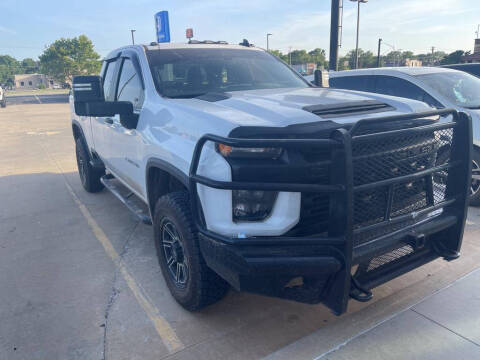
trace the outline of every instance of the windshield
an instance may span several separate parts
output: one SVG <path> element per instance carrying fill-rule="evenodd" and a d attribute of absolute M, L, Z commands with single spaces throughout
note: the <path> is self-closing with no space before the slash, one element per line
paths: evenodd
<path fill-rule="evenodd" d="M 480 79 L 464 72 L 444 72 L 440 73 L 436 73 L 420 75 L 416 77 L 426 83 L 430 87 L 458 106 L 469 108 L 480 108 Z"/>
<path fill-rule="evenodd" d="M 147 51 L 147 55 L 151 70 L 157 90 L 161 95 L 172 98 L 190 98 L 199 96 L 209 92 L 220 92 L 240 91 L 260 89 L 291 88 L 310 87 L 304 80 L 286 65 L 269 54 L 262 51 L 241 49 L 199 48 L 195 49 L 166 49 Z"/>

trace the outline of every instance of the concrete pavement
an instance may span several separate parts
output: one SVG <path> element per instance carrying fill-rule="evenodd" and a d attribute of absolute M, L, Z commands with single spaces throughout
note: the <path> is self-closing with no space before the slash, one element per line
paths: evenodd
<path fill-rule="evenodd" d="M 446 288 L 407 310 L 384 322 L 335 349 L 317 358 L 327 360 L 367 359 L 369 360 L 400 359 L 445 360 L 453 359 L 462 360 L 480 359 L 480 271 L 477 270 Z"/>
<path fill-rule="evenodd" d="M 471 209 L 462 259 L 454 262 L 435 261 L 376 289 L 374 301 L 366 304 L 351 302 L 348 314 L 337 318 L 321 305 L 314 306 L 232 291 L 219 303 L 197 313 L 189 313 L 176 304 L 170 295 L 161 275 L 155 253 L 151 227 L 140 224 L 119 201 L 106 191 L 96 194 L 87 194 L 81 187 L 76 168 L 68 105 L 64 104 L 13 105 L 0 110 L 0 268 L 0 359 L 256 359 L 264 357 L 301 339 L 306 339 L 323 330 L 334 340 L 352 337 L 408 305 L 436 291 L 477 267 L 480 262 L 480 248 L 477 241 L 480 219 L 478 209 Z M 297 350 L 292 358 L 301 358 L 302 352 Z M 326 352 L 333 347 L 323 340 Z M 353 320 L 358 327 L 344 327 Z"/>

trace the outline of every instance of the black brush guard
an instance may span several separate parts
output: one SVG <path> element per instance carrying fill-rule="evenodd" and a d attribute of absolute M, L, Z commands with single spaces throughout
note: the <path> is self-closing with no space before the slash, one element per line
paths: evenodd
<path fill-rule="evenodd" d="M 261 139 L 227 138 L 209 134 L 203 136 L 196 145 L 190 169 L 189 186 L 193 217 L 199 233 L 201 251 L 208 265 L 238 289 L 310 303 L 322 302 L 337 314 L 345 313 L 350 296 L 362 302 L 371 299 L 371 289 L 439 257 L 451 260 L 459 257 L 468 205 L 468 190 L 471 178 L 471 155 L 472 141 L 471 118 L 466 114 L 450 109 L 436 111 L 361 120 L 349 129 L 341 128 L 334 130 L 329 139 Z M 216 189 L 235 190 L 256 190 L 319 193 L 329 197 L 329 214 L 328 231 L 314 236 L 285 236 L 233 238 L 210 231 L 206 228 L 197 192 L 197 183 Z M 207 142 L 221 143 L 234 147 L 276 147 L 300 149 L 331 149 L 329 184 L 217 181 L 197 174 L 202 149 Z M 448 121 L 387 131 L 375 132 L 364 130 L 375 128 L 375 124 L 402 121 L 411 124 L 414 120 L 434 116 L 448 117 Z M 401 156 L 416 159 L 433 150 L 436 161 L 418 165 L 414 160 L 415 171 L 395 167 L 385 174 L 383 167 Z M 417 139 L 416 147 L 400 143 L 396 152 L 395 142 L 402 139 Z M 420 147 L 417 143 L 423 134 L 432 134 Z M 373 144 L 378 147 L 366 154 L 361 153 Z M 368 179 L 376 170 L 379 175 L 375 178 Z M 381 157 L 375 157 L 375 151 L 380 151 Z"/>

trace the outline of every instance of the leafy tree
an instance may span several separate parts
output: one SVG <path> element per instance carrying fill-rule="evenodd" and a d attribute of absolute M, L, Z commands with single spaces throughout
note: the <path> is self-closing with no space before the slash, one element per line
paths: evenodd
<path fill-rule="evenodd" d="M 12 86 L 14 83 L 14 75 L 23 72 L 21 65 L 16 59 L 11 56 L 7 55 L 0 55 L 0 84 L 6 84 Z"/>
<path fill-rule="evenodd" d="M 325 66 L 326 64 L 326 52 L 325 50 L 320 48 L 317 48 L 309 52 L 308 53 L 308 54 L 310 58 L 310 62 L 312 62 L 316 64 L 318 66 Z"/>
<path fill-rule="evenodd" d="M 456 64 L 461 62 L 461 58 L 465 55 L 471 54 L 469 53 L 471 52 L 466 52 L 462 50 L 457 50 L 443 57 L 440 62 L 443 65 L 452 64 Z"/>
<path fill-rule="evenodd" d="M 289 63 L 288 62 L 288 55 L 284 55 L 280 50 L 271 50 L 270 52 L 271 54 L 276 56 L 285 62 Z"/>
<path fill-rule="evenodd" d="M 50 76 L 60 82 L 71 84 L 74 75 L 82 75 L 95 74 L 99 72 L 101 67 L 100 56 L 94 49 L 93 44 L 89 38 L 84 35 L 79 36 L 71 39 L 61 38 L 46 48 L 42 55 L 39 57 L 40 61 L 40 68 L 43 73 Z"/>
<path fill-rule="evenodd" d="M 370 51 L 365 51 L 359 48 L 358 51 L 358 68 L 369 68 L 376 67 L 377 57 Z M 347 60 L 349 65 L 347 66 L 351 69 L 355 68 L 355 50 L 350 50 L 347 54 L 344 59 L 344 61 Z M 339 66 L 340 68 L 340 63 Z"/>
<path fill-rule="evenodd" d="M 36 63 L 33 59 L 29 58 L 24 58 L 21 63 L 21 67 L 23 68 L 23 72 L 26 74 L 30 74 L 37 73 L 39 70 L 39 66 L 37 61 Z"/>

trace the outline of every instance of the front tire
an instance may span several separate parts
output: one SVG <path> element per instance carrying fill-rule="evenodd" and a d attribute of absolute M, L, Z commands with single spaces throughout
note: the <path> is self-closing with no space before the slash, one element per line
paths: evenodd
<path fill-rule="evenodd" d="M 158 259 L 165 280 L 172 295 L 179 304 L 189 311 L 194 311 L 219 301 L 225 294 L 229 287 L 227 282 L 220 277 L 207 266 L 200 252 L 197 233 L 192 218 L 188 193 L 183 191 L 166 194 L 158 200 L 155 207 L 154 222 L 154 236 Z"/>
<path fill-rule="evenodd" d="M 83 187 L 87 192 L 94 193 L 101 191 L 104 187 L 100 180 L 100 179 L 105 173 L 103 169 L 95 169 L 90 163 L 90 158 L 88 154 L 87 150 L 81 138 L 76 138 L 76 153 L 77 165 L 80 178 Z"/>

